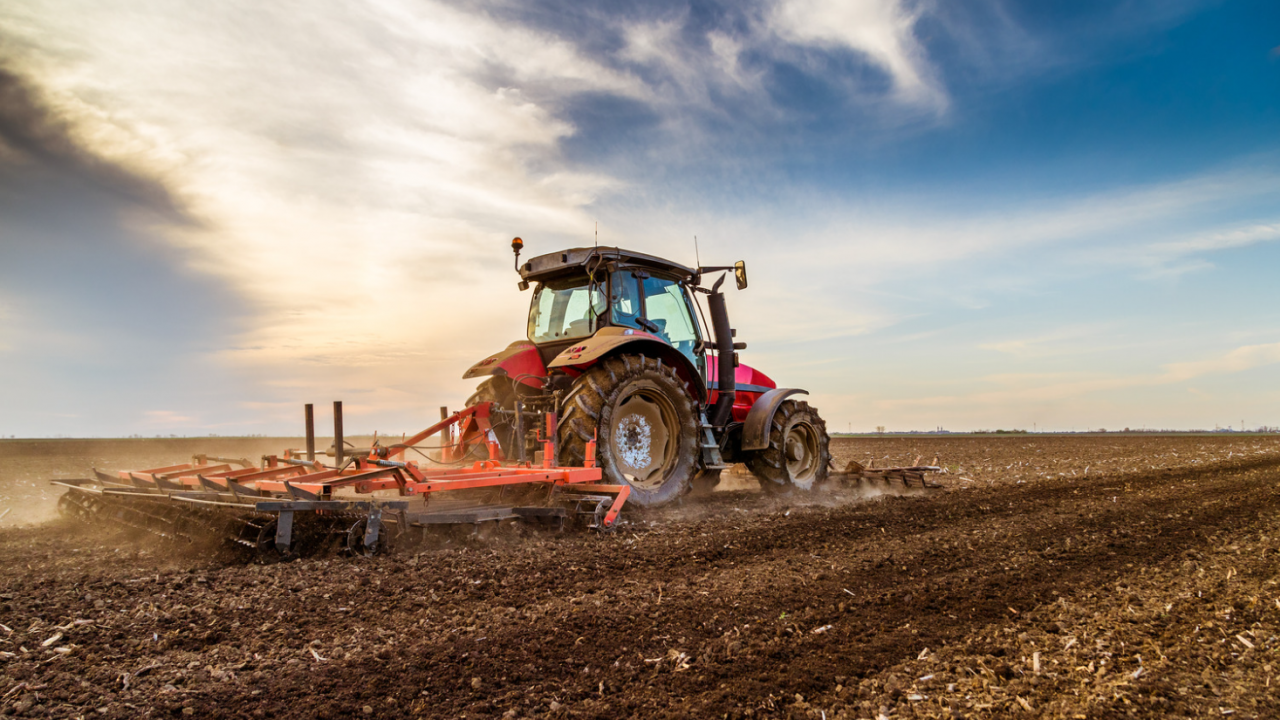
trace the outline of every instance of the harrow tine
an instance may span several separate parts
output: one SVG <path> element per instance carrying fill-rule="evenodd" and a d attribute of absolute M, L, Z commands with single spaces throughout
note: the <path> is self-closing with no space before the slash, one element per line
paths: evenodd
<path fill-rule="evenodd" d="M 182 490 L 186 489 L 183 485 L 171 481 L 159 474 L 152 474 L 151 476 L 157 487 L 161 489 L 172 490 Z"/>
<path fill-rule="evenodd" d="M 227 488 L 231 494 L 237 497 L 243 496 L 258 497 L 261 495 L 256 489 L 251 488 L 227 478 Z"/>
<path fill-rule="evenodd" d="M 139 473 L 133 472 L 126 473 L 126 477 L 136 488 L 151 489 L 157 488 L 160 486 L 151 478 L 142 477 Z"/>
<path fill-rule="evenodd" d="M 313 501 L 319 499 L 319 495 L 294 486 L 286 480 L 283 484 L 291 498 L 298 500 L 308 500 Z"/>

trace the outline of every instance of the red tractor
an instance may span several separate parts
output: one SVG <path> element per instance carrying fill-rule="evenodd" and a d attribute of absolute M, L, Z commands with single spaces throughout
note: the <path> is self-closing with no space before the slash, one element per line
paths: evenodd
<path fill-rule="evenodd" d="M 738 362 L 738 351 L 746 348 L 730 326 L 722 286 L 728 272 L 734 275 L 738 289 L 747 288 L 746 265 L 690 268 L 664 259 L 613 247 L 577 248 L 541 255 L 520 264 L 521 238 L 512 241 L 522 291 L 534 286 L 528 321 L 528 337 L 473 365 L 464 378 L 486 377 L 468 403 L 470 407 L 490 402 L 489 421 L 503 456 L 519 461 L 532 460 L 538 447 L 553 447 L 560 466 L 586 465 L 588 448 L 594 447 L 606 482 L 631 485 L 631 500 L 647 507 L 671 502 L 693 489 L 709 490 L 729 463 L 744 462 L 766 491 L 811 490 L 827 481 L 830 461 L 829 437 L 818 411 L 794 397 L 807 391 L 780 387 L 762 372 Z M 550 446 L 538 419 L 548 415 L 558 418 Z M 705 275 L 719 275 L 709 289 L 703 285 Z"/>

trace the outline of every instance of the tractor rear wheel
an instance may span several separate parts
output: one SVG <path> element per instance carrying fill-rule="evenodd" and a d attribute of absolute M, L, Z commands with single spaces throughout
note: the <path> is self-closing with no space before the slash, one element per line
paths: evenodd
<path fill-rule="evenodd" d="M 478 385 L 476 390 L 467 401 L 466 406 L 470 407 L 483 402 L 496 402 L 501 406 L 505 407 L 513 405 L 513 391 L 511 381 L 505 377 L 490 377 Z"/>
<path fill-rule="evenodd" d="M 782 493 L 795 489 L 808 491 L 820 487 L 828 481 L 830 459 L 829 440 L 824 421 L 806 402 L 789 400 L 782 403 L 775 414 L 770 431 L 770 442 L 768 448 L 757 452 L 747 459 L 747 465 L 765 491 Z"/>
<path fill-rule="evenodd" d="M 500 410 L 513 410 L 515 405 L 515 394 L 513 383 L 507 377 L 490 377 L 481 383 L 467 401 L 466 406 L 471 407 L 484 402 L 495 402 Z M 509 422 L 498 422 L 496 417 L 493 429 L 504 457 L 511 460 L 516 455 L 514 426 Z M 471 460 L 488 458 L 487 448 L 481 443 L 472 448 Z"/>
<path fill-rule="evenodd" d="M 643 355 L 623 355 L 604 360 L 577 378 L 561 406 L 559 432 L 559 460 L 562 465 L 581 466 L 586 458 L 586 446 L 594 437 L 597 442 L 597 458 L 605 482 L 631 485 L 630 501 L 642 506 L 655 506 L 671 502 L 688 492 L 691 478 L 697 470 L 698 446 L 695 402 L 673 367 Z"/>

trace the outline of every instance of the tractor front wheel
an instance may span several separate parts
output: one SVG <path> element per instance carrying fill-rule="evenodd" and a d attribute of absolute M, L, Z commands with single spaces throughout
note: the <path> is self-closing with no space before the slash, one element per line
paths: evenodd
<path fill-rule="evenodd" d="M 597 442 L 597 458 L 605 482 L 631 485 L 632 491 L 629 501 L 645 507 L 669 503 L 688 492 L 698 456 L 697 423 L 694 400 L 674 369 L 658 360 L 640 355 L 623 355 L 604 360 L 576 379 L 561 407 L 559 431 L 559 460 L 562 465 L 581 466 L 586 458 L 586 445 L 594 438 Z"/>
<path fill-rule="evenodd" d="M 817 411 L 804 402 L 787 400 L 779 407 L 772 421 L 769 446 L 748 458 L 746 464 L 766 492 L 785 492 L 795 489 L 808 491 L 818 488 L 828 480 L 830 459 L 829 439 L 824 422 Z"/>

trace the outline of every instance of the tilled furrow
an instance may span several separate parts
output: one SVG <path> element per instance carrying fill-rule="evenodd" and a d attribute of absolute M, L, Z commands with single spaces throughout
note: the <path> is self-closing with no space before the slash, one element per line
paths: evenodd
<path fill-rule="evenodd" d="M 948 513 L 969 523 L 927 525 L 919 535 L 867 542 L 867 531 L 829 538 L 823 556 L 849 560 L 868 553 L 880 564 L 849 575 L 817 579 L 776 567 L 787 555 L 784 549 L 742 557 L 733 552 L 715 560 L 718 583 L 727 584 L 735 574 L 772 576 L 773 582 L 729 598 L 702 596 L 691 590 L 666 598 L 660 605 L 645 597 L 648 613 L 623 619 L 616 616 L 640 605 L 621 590 L 601 594 L 619 612 L 599 615 L 559 612 L 556 600 L 544 600 L 547 640 L 534 647 L 520 645 L 531 628 L 489 627 L 484 641 L 509 648 L 498 662 L 455 646 L 438 661 L 469 655 L 474 659 L 456 664 L 470 672 L 500 673 L 524 661 L 548 669 L 546 679 L 561 682 L 585 698 L 598 691 L 598 684 L 632 687 L 629 692 L 662 706 L 684 697 L 684 708 L 717 712 L 744 705 L 743 690 L 762 702 L 771 694 L 809 694 L 830 686 L 833 666 L 852 676 L 899 662 L 907 654 L 945 643 L 1086 583 L 1103 584 L 1132 571 L 1138 563 L 1160 563 L 1202 544 L 1212 533 L 1239 532 L 1280 505 L 1275 489 L 1276 473 L 1240 469 L 1227 473 L 1204 473 L 1182 478 L 1175 491 L 1154 499 L 1139 491 L 1147 482 L 1129 482 L 1129 492 L 1108 497 L 1106 489 L 1084 485 L 1059 488 L 1058 497 L 1071 500 L 1071 513 L 1029 491 L 1013 494 L 978 491 L 966 502 L 974 511 Z M 992 513 L 1020 517 L 1018 529 L 974 537 L 970 548 L 954 553 L 917 553 L 909 572 L 883 557 L 966 533 L 992 518 Z M 760 622 L 766 634 L 726 639 L 703 622 L 719 613 L 726 616 L 714 629 Z M 663 672 L 663 664 L 680 665 L 662 654 L 652 637 L 666 638 L 666 647 L 693 659 L 689 669 Z M 817 608 L 797 623 L 769 622 L 777 608 L 804 608 L 817 600 Z M 594 575 L 565 580 L 570 595 L 602 591 Z M 908 507 L 891 507 L 876 518 L 892 529 Z M 851 585 L 853 594 L 842 613 L 827 607 Z M 585 679 L 572 670 L 578 664 L 605 668 Z M 732 691 L 714 689 L 717 679 L 734 678 Z M 637 686 L 635 680 L 655 674 L 662 682 Z M 995 498 L 1006 502 L 1002 508 L 982 504 Z M 708 571 L 706 564 L 691 564 L 687 570 Z M 632 566 L 644 566 L 643 550 Z M 875 511 L 859 510 L 858 515 L 874 517 Z M 1070 539 L 1072 548 L 1058 550 Z"/>

